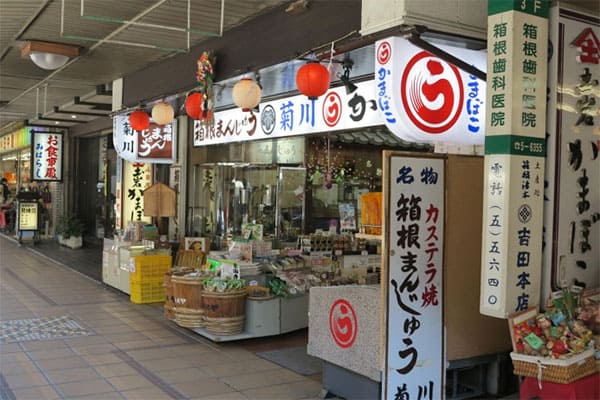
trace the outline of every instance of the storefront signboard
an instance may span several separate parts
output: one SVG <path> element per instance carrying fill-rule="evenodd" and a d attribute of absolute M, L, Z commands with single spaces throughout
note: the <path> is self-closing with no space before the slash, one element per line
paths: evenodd
<path fill-rule="evenodd" d="M 348 130 L 371 126 L 383 125 L 383 119 L 378 111 L 373 80 L 357 83 L 358 90 L 348 95 L 343 86 L 330 89 L 327 93 L 314 100 L 309 100 L 306 96 L 298 95 L 261 103 L 259 112 L 245 112 L 238 108 L 215 112 L 215 125 L 209 126 L 194 120 L 193 135 L 193 143 L 195 147 L 210 145 L 214 144 L 278 138 L 341 130 Z"/>
<path fill-rule="evenodd" d="M 63 133 L 42 132 L 31 130 L 32 140 L 32 151 L 31 158 L 32 180 L 37 181 L 62 181 L 63 175 Z"/>
<path fill-rule="evenodd" d="M 34 202 L 18 201 L 18 231 L 38 231 L 38 203 Z"/>
<path fill-rule="evenodd" d="M 542 259 L 543 203 L 545 156 L 545 133 L 548 24 L 548 2 L 544 0 L 488 0 L 488 73 L 486 123 L 484 174 L 484 189 L 480 310 L 482 314 L 504 319 L 514 313 L 539 304 Z"/>
<path fill-rule="evenodd" d="M 134 161 L 146 163 L 172 163 L 176 160 L 177 142 L 177 122 L 175 119 L 171 124 L 159 125 L 151 121 L 148 129 L 141 131 L 134 130 L 129 124 L 128 115 L 117 115 L 113 117 L 113 141 L 116 152 L 123 159 L 129 161 Z"/>
<path fill-rule="evenodd" d="M 575 280 L 586 284 L 588 288 L 597 287 L 600 281 L 600 119 L 598 113 L 600 98 L 600 19 L 597 15 L 593 16 L 555 7 L 550 10 L 550 36 L 554 51 L 550 57 L 548 77 L 549 96 L 548 107 L 548 143 L 545 198 L 544 241 L 543 298 L 547 298 L 552 291 L 560 289 L 561 280 L 571 284 Z"/>
<path fill-rule="evenodd" d="M 144 200 L 143 195 L 145 190 L 152 185 L 152 165 L 148 163 L 134 162 L 124 161 L 123 173 L 122 194 L 123 198 L 120 206 L 122 209 L 122 228 L 126 228 L 129 221 L 138 221 L 151 222 L 151 217 L 144 216 Z"/>
<path fill-rule="evenodd" d="M 414 157 L 384 152 L 384 167 L 387 177 L 384 190 L 386 215 L 385 224 L 386 272 L 385 280 L 386 340 L 382 392 L 382 399 L 423 398 L 439 399 L 444 397 L 444 373 L 445 369 L 444 344 L 443 301 L 444 207 L 445 158 L 437 157 Z"/>
<path fill-rule="evenodd" d="M 27 126 L 15 131 L 7 134 L 0 137 L 0 153 L 4 153 L 12 151 L 21 149 L 25 147 L 29 147 L 31 143 L 31 138 L 30 131 L 33 127 Z"/>
<path fill-rule="evenodd" d="M 405 39 L 398 37 L 390 37 L 375 43 L 375 79 L 378 108 L 391 132 L 403 140 L 415 142 L 441 142 L 471 144 L 484 144 L 485 126 L 486 82 L 459 69 L 455 66 L 415 46 Z M 436 45 L 441 49 L 458 58 L 467 61 L 480 70 L 486 71 L 486 53 L 450 46 Z"/>

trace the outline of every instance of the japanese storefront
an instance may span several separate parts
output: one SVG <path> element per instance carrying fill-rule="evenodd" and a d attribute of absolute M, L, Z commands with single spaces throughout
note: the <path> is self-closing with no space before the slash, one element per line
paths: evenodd
<path fill-rule="evenodd" d="M 40 207 L 38 228 L 41 233 L 51 235 L 58 217 L 62 211 L 62 203 L 60 194 L 62 194 L 64 146 L 63 138 L 64 132 L 51 132 L 35 127 L 24 127 L 0 138 L 1 168 L 2 177 L 6 178 L 11 194 L 10 201 L 15 200 L 20 192 L 39 192 L 36 197 L 40 198 Z"/>
<path fill-rule="evenodd" d="M 260 102 L 260 111 L 246 112 L 236 109 L 215 112 L 215 126 L 208 127 L 198 121 L 193 125 L 186 235 L 211 237 L 211 252 L 221 253 L 237 239 L 251 239 L 255 259 L 271 255 L 264 248 L 304 259 L 302 267 L 291 268 L 292 274 L 305 267 L 318 280 L 302 287 L 306 295 L 310 289 L 309 353 L 324 359 L 330 371 L 340 366 L 373 380 L 376 394 L 382 374 L 378 360 L 366 354 L 378 354 L 377 337 L 369 327 L 380 327 L 379 282 L 387 278 L 397 283 L 397 291 L 390 293 L 389 310 L 398 305 L 396 298 L 412 307 L 413 297 L 425 300 L 413 310 L 420 315 L 409 330 L 405 340 L 413 341 L 421 357 L 443 360 L 443 342 L 433 349 L 428 339 L 417 345 L 416 337 L 422 332 L 435 332 L 438 339 L 442 337 L 444 324 L 448 330 L 448 360 L 455 361 L 506 349 L 509 335 L 493 335 L 506 323 L 479 315 L 477 299 L 464 299 L 465 287 L 478 284 L 480 246 L 471 236 L 479 227 L 482 197 L 482 158 L 433 155 L 433 143 L 446 142 L 460 143 L 474 155 L 474 144 L 482 144 L 485 124 L 485 83 L 399 38 L 384 39 L 371 48 L 374 72 L 356 84 L 356 91 L 348 92 L 345 86 L 333 87 L 322 96 L 312 100 L 300 95 Z M 418 296 L 410 268 L 417 254 L 409 247 L 438 248 L 437 254 L 425 249 L 421 255 L 432 266 L 418 277 L 428 285 L 418 286 Z M 485 53 L 441 46 L 485 70 Z M 427 98 L 417 99 L 419 90 L 398 93 L 391 88 L 408 87 L 423 85 Z M 393 181 L 386 180 L 385 164 L 392 149 L 396 161 L 392 162 Z M 431 390 L 438 395 L 442 382 L 443 364 L 430 365 L 441 372 Z M 404 342 L 389 342 L 391 354 L 404 354 Z M 481 334 L 476 346 L 466 330 L 475 327 Z M 388 333 L 399 330 L 404 319 L 395 317 Z M 389 252 L 381 253 L 381 248 L 394 248 L 397 260 L 387 260 Z M 409 359 L 390 359 L 390 371 Z M 398 226 L 386 229 L 388 213 Z M 391 373 L 387 378 L 391 391 L 396 378 Z M 261 235 L 256 238 L 252 231 L 258 224 Z M 284 269 L 276 274 L 290 282 Z M 425 77 L 439 78 L 432 86 Z M 376 284 L 371 289 L 357 284 Z M 432 204 L 439 212 L 434 218 Z M 396 271 L 403 262 L 407 266 Z M 421 372 L 414 370 L 415 379 Z"/>
<path fill-rule="evenodd" d="M 23 127 L 23 128 L 0 137 L 0 141 L 1 173 L 2 177 L 6 178 L 10 189 L 13 196 L 23 185 L 27 186 L 31 180 L 30 167 L 29 161 L 31 154 L 31 136 L 30 131 L 33 127 Z"/>

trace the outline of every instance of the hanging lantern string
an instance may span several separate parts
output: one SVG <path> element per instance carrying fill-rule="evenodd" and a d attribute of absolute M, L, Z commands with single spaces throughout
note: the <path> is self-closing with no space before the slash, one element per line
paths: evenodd
<path fill-rule="evenodd" d="M 331 66 L 332 64 L 335 51 L 335 41 L 332 41 L 331 44 L 330 51 L 330 55 L 328 64 L 327 68 L 331 73 Z"/>
<path fill-rule="evenodd" d="M 302 59 L 310 55 L 311 54 L 316 53 L 317 50 L 322 49 L 327 46 L 331 46 L 329 42 L 322 45 L 317 46 L 297 56 L 298 59 Z M 354 30 L 347 33 L 347 34 L 335 39 L 334 42 L 339 42 L 358 34 L 359 32 L 358 30 Z"/>

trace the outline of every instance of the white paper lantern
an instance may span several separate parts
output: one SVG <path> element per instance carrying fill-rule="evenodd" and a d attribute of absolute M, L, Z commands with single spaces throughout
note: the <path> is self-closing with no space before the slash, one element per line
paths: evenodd
<path fill-rule="evenodd" d="M 242 109 L 242 111 L 250 111 L 256 107 L 260 103 L 261 97 L 261 90 L 258 84 L 253 80 L 249 78 L 243 78 L 233 86 L 232 97 L 234 104 Z"/>
<path fill-rule="evenodd" d="M 164 125 L 172 123 L 174 116 L 174 110 L 171 105 L 165 102 L 160 102 L 153 107 L 151 112 L 152 118 L 156 124 L 160 125 Z"/>

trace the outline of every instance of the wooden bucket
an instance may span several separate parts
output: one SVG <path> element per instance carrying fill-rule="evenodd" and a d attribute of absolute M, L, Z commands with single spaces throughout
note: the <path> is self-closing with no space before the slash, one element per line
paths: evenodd
<path fill-rule="evenodd" d="M 171 283 L 173 288 L 174 306 L 174 312 L 175 322 L 179 325 L 188 328 L 198 328 L 204 326 L 203 315 L 204 317 L 204 311 L 202 299 L 202 286 L 206 277 L 186 276 L 172 276 Z"/>
<path fill-rule="evenodd" d="M 164 273 L 164 281 L 165 293 L 166 297 L 164 307 L 164 317 L 170 320 L 175 320 L 174 308 L 175 304 L 174 301 L 174 297 L 173 288 L 171 280 L 172 276 L 172 270 Z"/>
<path fill-rule="evenodd" d="M 203 305 L 205 312 L 204 320 L 206 330 L 210 333 L 221 335 L 229 335 L 241 333 L 243 329 L 245 317 L 245 304 L 247 293 L 245 289 L 226 292 L 214 292 L 202 291 L 202 297 Z"/>
<path fill-rule="evenodd" d="M 175 316 L 174 312 L 175 304 L 173 288 L 172 281 L 172 276 L 181 275 L 195 271 L 191 268 L 174 268 L 169 271 L 165 272 L 164 277 L 165 296 L 166 296 L 164 307 L 164 317 L 170 320 L 174 320 Z"/>

